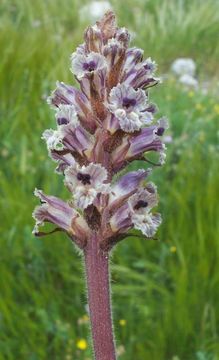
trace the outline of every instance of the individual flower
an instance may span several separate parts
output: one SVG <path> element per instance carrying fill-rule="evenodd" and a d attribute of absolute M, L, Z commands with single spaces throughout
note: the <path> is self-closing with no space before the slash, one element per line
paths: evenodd
<path fill-rule="evenodd" d="M 120 319 L 119 321 L 119 325 L 123 327 L 126 326 L 127 321 L 124 319 Z"/>
<path fill-rule="evenodd" d="M 176 253 L 177 249 L 176 246 L 171 246 L 169 249 L 171 253 Z"/>
<path fill-rule="evenodd" d="M 159 152 L 159 165 L 163 164 L 165 160 L 165 152 L 166 148 L 161 138 L 168 127 L 168 123 L 166 118 L 161 118 L 156 124 L 143 128 L 139 133 L 132 135 L 126 135 L 123 139 L 120 146 L 115 149 L 112 153 L 113 164 L 113 168 L 116 173 L 118 171 L 128 162 L 139 159 L 144 159 L 144 153 L 151 152 Z"/>
<path fill-rule="evenodd" d="M 127 153 L 125 157 L 127 159 L 138 156 L 141 156 L 144 152 L 154 151 L 162 153 L 165 152 L 165 146 L 162 141 L 161 138 L 163 135 L 165 131 L 168 126 L 166 119 L 162 119 L 160 120 L 159 120 L 156 126 L 152 126 L 142 129 L 142 130 L 140 134 L 131 138 L 129 142 L 130 142 L 130 146 Z"/>
<path fill-rule="evenodd" d="M 195 73 L 196 69 L 196 65 L 193 59 L 189 58 L 178 58 L 172 63 L 171 68 L 172 72 L 176 75 L 178 76 L 185 75 L 189 75 L 193 77 Z"/>
<path fill-rule="evenodd" d="M 148 176 L 151 172 L 151 169 L 143 170 L 145 169 L 140 169 L 138 170 L 129 172 L 118 179 L 115 184 L 112 185 L 110 189 L 110 207 L 111 209 L 116 205 L 120 204 L 125 201 L 130 194 L 135 193 L 142 184 L 143 182 Z"/>
<path fill-rule="evenodd" d="M 75 52 L 72 56 L 71 70 L 80 84 L 81 90 L 88 100 L 89 99 L 93 115 L 99 120 L 96 121 L 101 121 L 105 118 L 106 112 L 103 103 L 105 99 L 106 95 L 106 80 L 107 64 L 104 56 L 95 52 L 91 52 L 87 55 L 82 55 Z"/>
<path fill-rule="evenodd" d="M 86 96 L 83 92 L 73 87 L 62 82 L 56 82 L 56 88 L 48 98 L 47 101 L 49 105 L 56 109 L 58 107 L 63 104 L 66 105 L 73 105 L 77 113 L 78 118 L 83 126 L 89 131 L 93 133 L 97 126 L 96 120 L 92 113 L 91 105 Z"/>
<path fill-rule="evenodd" d="M 74 126 L 79 125 L 79 122 L 75 106 L 74 105 L 66 104 L 59 104 L 58 108 L 56 110 L 56 115 L 55 115 L 57 122 L 58 125 L 66 125 L 70 123 L 74 124 Z"/>
<path fill-rule="evenodd" d="M 161 218 L 160 214 L 152 214 L 151 209 L 157 205 L 158 201 L 157 198 L 156 189 L 153 185 L 149 187 L 149 189 L 145 188 L 140 190 L 134 195 L 130 198 L 129 203 L 131 214 L 132 221 L 135 228 L 139 230 L 146 236 L 149 238 L 153 237 L 157 230 L 157 229 L 161 223 Z"/>
<path fill-rule="evenodd" d="M 126 57 L 126 61 L 124 65 L 123 72 L 121 78 L 121 82 L 124 82 L 124 84 L 131 86 L 136 89 L 138 88 L 145 89 L 149 87 L 153 86 L 160 82 L 159 78 L 154 77 L 154 73 L 157 67 L 156 63 L 149 58 L 143 61 L 142 62 L 142 57 L 140 49 L 133 48 Z"/>
<path fill-rule="evenodd" d="M 75 237 L 82 241 L 86 239 L 89 234 L 89 229 L 86 223 L 79 213 L 72 208 L 69 204 L 58 198 L 54 196 L 49 196 L 44 194 L 41 190 L 35 189 L 34 194 L 41 200 L 41 205 L 36 207 L 33 213 L 33 216 L 36 221 L 36 224 L 34 228 L 33 233 L 38 236 L 40 236 L 47 234 L 39 231 L 39 226 L 43 226 L 45 222 L 51 223 L 57 226 L 57 229 L 64 231 L 71 237 Z"/>
<path fill-rule="evenodd" d="M 116 210 L 110 219 L 109 223 L 113 234 L 121 234 L 125 233 L 133 227 L 132 222 L 131 215 L 129 207 L 127 203 L 124 204 Z"/>
<path fill-rule="evenodd" d="M 127 86 L 123 84 L 119 84 L 118 86 L 113 88 L 110 93 L 108 106 L 110 110 L 115 116 L 118 121 L 121 128 L 123 130 L 126 132 L 133 132 L 139 130 L 143 125 L 150 124 L 153 118 L 151 113 L 147 111 L 147 97 L 143 90 L 140 89 L 136 90 L 131 87 Z"/>
<path fill-rule="evenodd" d="M 107 172 L 105 168 L 99 164 L 90 163 L 88 166 L 84 166 L 80 167 L 76 162 L 75 164 L 65 169 L 65 183 L 68 189 L 73 193 L 74 201 L 77 207 L 84 209 L 88 207 L 88 205 L 92 204 L 98 193 L 105 193 L 109 186 L 105 183 L 107 179 Z"/>
<path fill-rule="evenodd" d="M 71 152 L 64 150 L 59 151 L 55 150 L 50 150 L 49 153 L 50 157 L 56 162 L 58 163 L 56 170 L 57 173 L 63 173 L 64 171 L 67 167 L 75 164 L 75 158 L 72 154 Z"/>
<path fill-rule="evenodd" d="M 80 80 L 86 75 L 90 75 L 99 70 L 106 68 L 106 62 L 105 58 L 101 55 L 95 52 L 92 52 L 87 55 L 81 55 L 76 52 L 72 54 L 71 59 L 71 70 L 74 75 Z"/>
<path fill-rule="evenodd" d="M 45 130 L 42 135 L 42 139 L 46 141 L 48 149 L 52 158 L 56 151 L 58 155 L 59 154 L 67 154 L 62 151 L 74 152 L 75 154 L 79 154 L 86 157 L 86 150 L 88 154 L 93 145 L 92 135 L 87 132 L 79 123 L 75 108 L 73 105 L 61 104 L 57 107 L 56 114 L 57 128 L 56 130 L 50 129 Z"/>
<path fill-rule="evenodd" d="M 129 197 L 128 201 L 116 210 L 110 220 L 110 225 L 113 233 L 121 234 L 134 227 L 136 229 L 140 230 L 145 236 L 149 238 L 153 237 L 157 229 L 161 222 L 161 218 L 160 214 L 154 213 L 156 214 L 151 213 L 152 208 L 156 206 L 158 202 L 157 197 L 156 189 L 153 184 L 149 183 L 145 188 L 141 188 L 134 194 Z"/>
<path fill-rule="evenodd" d="M 115 38 L 111 38 L 113 39 L 109 39 L 105 46 L 104 45 L 103 52 L 104 56 L 106 59 L 109 67 L 113 67 L 118 61 L 121 54 L 123 54 L 125 49 L 123 45 L 120 41 Z"/>
<path fill-rule="evenodd" d="M 79 350 L 86 350 L 88 345 L 87 346 L 87 341 L 84 339 L 79 339 L 76 344 L 76 345 Z"/>
<path fill-rule="evenodd" d="M 143 56 L 144 52 L 143 50 L 136 47 L 132 47 L 134 48 L 129 48 L 126 53 L 125 63 L 124 66 L 124 70 L 126 70 L 126 71 L 134 68 L 136 65 L 137 64 L 143 61 Z"/>
<path fill-rule="evenodd" d="M 82 55 L 86 55 L 86 53 L 94 52 L 98 53 L 102 53 L 103 45 L 104 47 L 102 33 L 100 28 L 99 28 L 97 24 L 93 25 L 95 26 L 89 26 L 86 30 L 84 35 L 85 41 L 84 45 L 83 46 L 83 50 L 81 53 Z M 78 48 L 77 51 L 78 53 Z"/>
<path fill-rule="evenodd" d="M 42 140 L 43 139 L 46 141 L 48 149 L 50 150 L 54 149 L 59 150 L 63 149 L 63 145 L 62 141 L 65 134 L 66 129 L 70 127 L 74 130 L 79 124 L 79 123 L 74 105 L 64 104 L 60 104 L 57 109 L 56 114 L 56 118 L 58 126 L 59 125 L 57 130 L 49 129 L 45 130 L 42 136 Z"/>
<path fill-rule="evenodd" d="M 130 41 L 130 35 L 128 30 L 124 27 L 120 28 L 117 28 L 116 32 L 115 33 L 115 39 L 119 42 L 127 49 L 128 46 Z"/>
<path fill-rule="evenodd" d="M 48 150 L 54 149 L 58 150 L 62 150 L 63 149 L 62 138 L 63 138 L 61 133 L 57 130 L 50 129 L 46 129 L 43 133 L 42 135 L 42 139 L 46 141 L 47 146 Z"/>

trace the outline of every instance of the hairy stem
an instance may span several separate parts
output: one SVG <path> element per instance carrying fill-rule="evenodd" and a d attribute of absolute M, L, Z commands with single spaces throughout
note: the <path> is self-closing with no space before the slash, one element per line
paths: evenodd
<path fill-rule="evenodd" d="M 95 360 L 116 360 L 116 357 L 112 324 L 110 294 L 109 265 L 108 254 L 103 252 L 99 247 L 98 235 L 94 235 L 88 243 L 84 252 L 85 256 L 85 262 L 87 281 L 88 298 L 93 344 Z"/>

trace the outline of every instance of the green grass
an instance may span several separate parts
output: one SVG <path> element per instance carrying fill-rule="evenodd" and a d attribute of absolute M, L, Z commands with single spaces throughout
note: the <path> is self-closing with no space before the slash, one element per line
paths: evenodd
<path fill-rule="evenodd" d="M 89 329 L 87 324 L 78 324 L 86 311 L 86 300 L 81 259 L 65 236 L 59 234 L 36 240 L 31 234 L 33 223 L 31 213 L 37 202 L 33 195 L 33 187 L 43 188 L 46 192 L 66 197 L 61 178 L 53 173 L 54 165 L 47 156 L 46 148 L 40 137 L 44 129 L 54 125 L 53 113 L 43 100 L 54 87 L 56 79 L 72 82 L 69 66 L 69 55 L 81 41 L 84 24 L 79 22 L 78 11 L 83 1 L 65 0 L 61 3 L 56 0 L 47 1 L 3 0 L 0 6 L 0 46 L 1 50 L 0 73 L 0 115 L 1 119 L 0 172 L 1 235 L 0 270 L 0 360 L 72 360 L 83 360 L 91 358 L 91 351 L 77 349 L 77 340 L 83 338 L 89 340 Z M 171 78 L 159 87 L 151 90 L 150 98 L 159 105 L 161 114 L 166 114 L 170 120 L 173 143 L 168 146 L 167 162 L 164 167 L 155 169 L 152 178 L 158 186 L 160 197 L 160 209 L 164 220 L 158 235 L 159 241 L 147 241 L 132 237 L 120 243 L 112 255 L 112 277 L 114 320 L 118 347 L 123 344 L 125 351 L 120 360 L 219 360 L 219 251 L 218 196 L 219 190 L 218 157 L 218 100 L 214 95 L 213 84 L 207 95 L 189 92 L 183 89 Z M 212 85 L 217 77 L 219 48 L 218 38 L 219 28 L 219 1 L 179 1 L 123 0 L 112 2 L 119 16 L 119 23 L 137 32 L 136 44 L 144 48 L 146 55 L 151 55 L 159 64 L 160 73 L 167 71 L 172 60 L 181 56 L 191 56 L 198 62 L 198 74 L 201 79 L 210 79 Z M 35 20 L 41 20 L 41 26 L 33 27 Z M 119 325 L 120 319 L 126 319 L 126 326 Z"/>

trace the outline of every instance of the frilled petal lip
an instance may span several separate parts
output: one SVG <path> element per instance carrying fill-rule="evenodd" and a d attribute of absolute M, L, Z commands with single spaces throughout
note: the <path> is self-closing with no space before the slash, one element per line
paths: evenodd
<path fill-rule="evenodd" d="M 135 213 L 142 214 L 149 213 L 152 208 L 158 205 L 158 200 L 156 188 L 152 182 L 151 184 L 151 188 L 153 185 L 153 192 L 151 191 L 146 187 L 140 189 L 133 195 L 132 195 L 128 201 L 128 203 L 130 210 L 132 214 L 137 214 Z M 147 203 L 146 207 L 139 207 L 137 210 L 136 205 L 140 202 L 138 201 L 142 201 L 146 203 Z"/>
<path fill-rule="evenodd" d="M 99 164 L 90 163 L 88 166 L 84 166 L 80 167 L 76 162 L 75 164 L 66 168 L 64 172 L 65 176 L 65 184 L 69 190 L 73 195 L 76 206 L 84 209 L 88 207 L 87 206 L 92 204 L 99 193 L 104 193 L 108 192 L 109 186 L 106 182 L 107 178 L 107 171 L 104 167 Z"/>
<path fill-rule="evenodd" d="M 117 86 L 112 89 L 109 95 L 109 100 L 108 107 L 113 113 L 116 109 L 121 108 L 125 109 L 127 112 L 131 112 L 134 108 L 135 109 L 139 111 L 144 110 L 145 106 L 147 103 L 147 97 L 145 93 L 145 92 L 140 89 L 139 90 L 135 90 L 135 89 L 120 82 Z M 130 99 L 130 104 L 128 108 L 126 104 L 124 104 L 124 100 L 128 101 L 125 99 Z"/>
<path fill-rule="evenodd" d="M 79 125 L 79 122 L 75 106 L 70 104 L 59 104 L 59 106 L 57 107 L 55 116 L 57 121 L 57 124 L 60 126 L 66 125 L 70 123 L 74 125 L 75 126 Z"/>
<path fill-rule="evenodd" d="M 107 106 L 110 111 L 114 114 L 118 121 L 122 130 L 126 132 L 131 132 L 138 131 L 142 126 L 150 124 L 152 122 L 153 118 L 152 112 L 148 112 L 148 99 L 144 91 L 140 89 L 136 90 L 133 88 L 122 83 L 112 89 L 109 95 L 109 98 Z"/>
<path fill-rule="evenodd" d="M 151 214 L 151 210 L 158 205 L 158 201 L 156 188 L 152 182 L 149 186 L 141 189 L 128 200 L 128 204 L 134 228 L 140 230 L 146 237 L 151 238 L 156 233 L 157 229 L 161 223 L 161 217 L 159 213 Z"/>
<path fill-rule="evenodd" d="M 160 213 L 150 214 L 151 213 L 143 215 L 137 215 L 139 216 L 134 215 L 133 214 L 132 219 L 134 226 L 134 228 L 141 231 L 148 239 L 153 238 L 153 237 L 157 231 L 158 228 L 162 222 L 162 219 Z"/>
<path fill-rule="evenodd" d="M 105 57 L 100 54 L 95 52 L 91 52 L 87 55 L 78 54 L 77 52 L 76 52 L 71 55 L 71 71 L 78 79 L 79 80 L 83 79 L 84 76 L 88 75 L 100 70 L 107 68 L 107 63 Z"/>

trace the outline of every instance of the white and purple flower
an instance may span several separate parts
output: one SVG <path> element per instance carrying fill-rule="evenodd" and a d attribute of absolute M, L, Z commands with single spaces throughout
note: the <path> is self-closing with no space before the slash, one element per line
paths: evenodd
<path fill-rule="evenodd" d="M 41 205 L 37 206 L 33 212 L 33 216 L 36 222 L 33 232 L 36 236 L 46 235 L 46 233 L 40 231 L 39 227 L 43 226 L 45 222 L 51 223 L 57 227 L 52 232 L 59 230 L 65 231 L 72 239 L 75 236 L 79 237 L 84 240 L 87 239 L 89 232 L 89 228 L 81 215 L 67 203 L 60 199 L 54 196 L 49 196 L 44 194 L 41 190 L 35 189 L 34 194 L 36 196 L 40 199 Z"/>
<path fill-rule="evenodd" d="M 152 238 L 156 232 L 158 227 L 161 223 L 161 218 L 160 214 L 156 213 L 151 213 L 152 208 L 156 206 L 158 202 L 157 196 L 156 189 L 151 183 L 148 187 L 142 188 L 136 192 L 129 198 L 128 202 L 122 204 L 116 211 L 110 220 L 110 225 L 114 233 L 123 233 L 132 228 L 138 229 L 148 238 Z"/>
<path fill-rule="evenodd" d="M 105 193 L 108 191 L 109 185 L 105 183 L 107 179 L 107 170 L 99 164 L 95 164 L 91 163 L 87 166 L 80 167 L 76 162 L 75 164 L 69 167 L 65 171 L 65 183 L 67 187 L 73 195 L 76 207 L 84 209 L 88 207 L 88 205 L 92 204 L 99 193 Z"/>
<path fill-rule="evenodd" d="M 158 201 L 157 197 L 156 188 L 150 185 L 149 192 L 147 188 L 142 188 L 134 195 L 129 199 L 129 206 L 131 214 L 131 217 L 134 228 L 140 230 L 145 236 L 149 238 L 153 237 L 157 230 L 157 229 L 161 223 L 161 217 L 159 213 L 152 214 L 151 211 L 157 205 Z"/>
<path fill-rule="evenodd" d="M 77 52 L 76 52 L 72 54 L 71 59 L 71 70 L 74 75 L 80 80 L 84 77 L 88 75 L 90 76 L 99 70 L 102 70 L 106 68 L 107 64 L 104 56 L 101 55 L 95 52 L 90 52 L 87 56 L 81 54 Z"/>
<path fill-rule="evenodd" d="M 147 97 L 144 91 L 140 89 L 136 90 L 129 86 L 123 84 L 119 84 L 111 90 L 109 97 L 109 104 L 108 106 L 110 110 L 115 116 L 119 123 L 121 129 L 126 132 L 132 132 L 137 131 L 143 126 L 151 123 L 153 118 L 152 114 L 147 111 Z"/>

